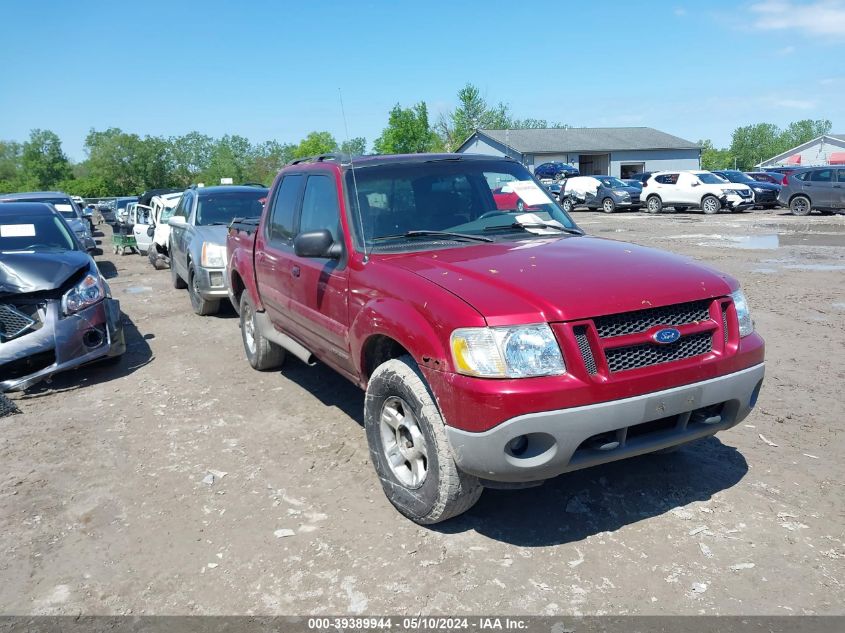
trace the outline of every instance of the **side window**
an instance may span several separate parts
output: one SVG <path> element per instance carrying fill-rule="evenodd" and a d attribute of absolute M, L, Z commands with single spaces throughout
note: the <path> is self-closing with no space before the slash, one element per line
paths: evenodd
<path fill-rule="evenodd" d="M 828 169 L 822 170 L 816 170 L 811 173 L 810 177 L 810 181 L 815 182 L 832 182 L 833 178 L 833 174 L 832 170 Z"/>
<path fill-rule="evenodd" d="M 807 180 L 808 176 L 811 172 L 802 172 L 804 173 L 799 173 L 792 176 L 790 177 L 796 179 L 800 181 L 804 181 Z"/>
<path fill-rule="evenodd" d="M 183 217 L 187 220 L 189 214 L 190 206 L 190 202 L 192 199 L 192 195 L 186 192 L 181 198 L 179 203 L 172 216 L 179 216 Z"/>
<path fill-rule="evenodd" d="M 664 184 L 668 184 L 672 185 L 677 184 L 678 180 L 679 174 L 675 173 L 676 174 L 666 174 L 655 177 L 655 180 L 659 183 Z"/>
<path fill-rule="evenodd" d="M 337 189 L 333 178 L 323 175 L 310 176 L 307 181 L 303 199 L 299 230 L 300 233 L 328 229 L 336 241 L 338 239 L 339 231 L 339 209 Z"/>
<path fill-rule="evenodd" d="M 838 171 L 837 169 L 838 177 L 838 182 L 841 183 L 845 183 L 845 169 L 839 169 Z"/>
<path fill-rule="evenodd" d="M 303 175 L 289 175 L 284 177 L 275 196 L 268 226 L 268 236 L 271 242 L 290 243 L 293 237 L 293 222 L 296 205 L 298 201 L 303 179 Z"/>

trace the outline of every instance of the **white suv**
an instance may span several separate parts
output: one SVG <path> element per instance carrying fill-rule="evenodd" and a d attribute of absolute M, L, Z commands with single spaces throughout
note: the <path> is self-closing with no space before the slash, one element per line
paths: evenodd
<path fill-rule="evenodd" d="M 690 208 L 700 208 L 706 214 L 714 214 L 725 208 L 734 212 L 754 207 L 754 194 L 749 186 L 739 183 L 732 183 L 711 172 L 699 170 L 697 171 L 666 171 L 653 173 L 644 184 L 641 196 L 645 203 L 644 207 L 650 213 L 659 213 L 664 206 L 671 206 L 677 211 L 685 211 Z"/>

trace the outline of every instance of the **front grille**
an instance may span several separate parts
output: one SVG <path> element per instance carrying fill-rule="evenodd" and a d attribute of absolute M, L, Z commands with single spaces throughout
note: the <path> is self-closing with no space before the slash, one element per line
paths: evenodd
<path fill-rule="evenodd" d="M 587 371 L 591 375 L 595 375 L 597 372 L 597 368 L 587 335 L 587 326 L 582 325 L 573 328 L 574 335 Z"/>
<path fill-rule="evenodd" d="M 0 365 L 0 381 L 22 378 L 53 365 L 56 361 L 55 350 L 38 353 L 28 357 L 19 359 Z"/>
<path fill-rule="evenodd" d="M 723 334 L 723 341 L 726 346 L 727 344 L 729 335 L 728 328 L 727 311 L 728 305 L 724 303 L 721 307 L 722 320 Z"/>
<path fill-rule="evenodd" d="M 672 326 L 701 322 L 709 319 L 709 300 L 687 303 L 599 317 L 594 320 L 600 338 L 606 338 L 642 332 L 659 325 Z"/>
<path fill-rule="evenodd" d="M 666 345 L 652 344 L 641 344 L 628 347 L 608 349 L 605 353 L 610 372 L 616 372 L 644 367 L 679 360 L 707 353 L 712 350 L 712 336 L 709 332 L 685 337 L 674 343 Z"/>
<path fill-rule="evenodd" d="M 25 314 L 15 307 L 7 304 L 0 304 L 0 341 L 7 341 L 17 337 L 37 323 L 36 320 Z"/>

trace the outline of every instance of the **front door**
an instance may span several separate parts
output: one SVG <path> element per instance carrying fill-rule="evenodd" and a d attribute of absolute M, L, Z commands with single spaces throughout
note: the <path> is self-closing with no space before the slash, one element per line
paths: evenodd
<path fill-rule="evenodd" d="M 833 202 L 833 206 L 838 209 L 845 209 L 845 168 L 836 169 L 837 180 L 833 184 L 834 197 Z"/>
<path fill-rule="evenodd" d="M 347 374 L 354 373 L 348 342 L 348 271 L 344 259 L 312 258 L 293 257 L 291 270 L 292 288 L 291 315 L 295 322 L 297 338 L 301 338 L 307 347 L 326 363 Z M 342 240 L 340 227 L 339 186 L 334 173 L 309 175 L 303 196 L 298 233 L 303 233 L 326 229 L 330 231 L 336 242 Z"/>

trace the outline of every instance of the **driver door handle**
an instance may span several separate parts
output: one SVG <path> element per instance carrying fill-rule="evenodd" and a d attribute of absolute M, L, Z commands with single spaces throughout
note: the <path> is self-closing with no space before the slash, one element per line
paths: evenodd
<path fill-rule="evenodd" d="M 291 270 L 291 275 L 296 278 L 300 278 L 301 270 L 299 266 L 293 266 Z"/>

